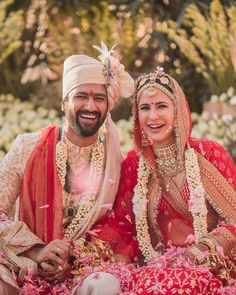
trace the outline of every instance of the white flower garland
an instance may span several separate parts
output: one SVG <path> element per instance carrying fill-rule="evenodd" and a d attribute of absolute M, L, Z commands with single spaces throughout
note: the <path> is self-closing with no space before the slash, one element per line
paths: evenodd
<path fill-rule="evenodd" d="M 135 188 L 133 200 L 133 208 L 135 216 L 136 228 L 137 233 L 137 237 L 141 251 L 143 254 L 146 261 L 154 257 L 156 253 L 151 244 L 151 238 L 149 234 L 148 228 L 147 213 L 147 205 L 148 201 L 146 196 L 147 196 L 148 189 L 147 186 L 150 173 L 150 170 L 143 157 L 140 157 L 138 171 L 138 180 L 137 184 Z"/>
<path fill-rule="evenodd" d="M 188 205 L 193 218 L 193 223 L 195 238 L 196 243 L 202 236 L 207 235 L 207 209 L 205 201 L 205 195 L 206 193 L 203 187 L 201 180 L 200 170 L 199 168 L 197 156 L 193 148 L 188 148 L 185 153 L 185 158 L 186 176 L 190 191 L 190 197 Z"/>
<path fill-rule="evenodd" d="M 147 215 L 147 197 L 148 187 L 147 189 L 149 174 L 150 176 L 150 169 L 142 156 L 141 155 L 139 160 L 138 175 L 138 180 L 134 192 L 133 202 L 133 206 L 135 217 L 137 237 L 141 251 L 145 258 L 145 261 L 152 259 L 157 255 L 157 253 L 152 246 L 151 242 L 151 238 L 149 233 Z M 202 184 L 201 179 L 197 156 L 194 150 L 191 148 L 186 150 L 185 155 L 185 161 L 186 173 L 187 181 L 189 186 L 190 192 L 189 208 L 193 218 L 193 222 L 195 238 L 196 241 L 202 236 L 207 233 L 207 210 L 205 202 L 205 191 Z"/>
<path fill-rule="evenodd" d="M 93 188 L 85 196 L 81 198 L 79 206 L 76 214 L 69 225 L 64 232 L 64 237 L 67 239 L 73 239 L 76 234 L 78 230 L 78 226 L 83 222 L 87 215 L 93 207 L 95 203 L 103 176 L 103 168 L 105 157 L 105 151 L 104 146 L 102 142 L 99 141 L 93 145 L 92 150 L 91 160 L 90 167 L 89 181 L 91 182 Z M 56 150 L 56 162 L 58 174 L 60 178 L 63 188 L 65 184 L 66 173 L 67 173 L 66 169 L 67 155 L 67 146 L 62 137 L 62 139 L 57 143 Z"/>

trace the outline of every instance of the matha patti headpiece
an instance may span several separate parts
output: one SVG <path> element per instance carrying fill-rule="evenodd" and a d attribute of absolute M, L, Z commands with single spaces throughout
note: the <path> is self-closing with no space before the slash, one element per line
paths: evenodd
<path fill-rule="evenodd" d="M 170 98 L 174 99 L 174 85 L 172 79 L 169 75 L 164 72 L 163 68 L 158 66 L 155 72 L 154 72 L 140 76 L 137 81 L 136 95 L 137 99 L 138 99 L 141 94 L 144 90 L 147 90 L 147 94 L 150 96 L 154 96 L 156 93 L 157 89 L 159 89 L 166 93 Z"/>

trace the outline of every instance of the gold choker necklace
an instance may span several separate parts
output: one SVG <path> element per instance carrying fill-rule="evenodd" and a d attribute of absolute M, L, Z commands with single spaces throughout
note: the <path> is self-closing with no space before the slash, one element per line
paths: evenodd
<path fill-rule="evenodd" d="M 158 170 L 162 176 L 168 176 L 172 177 L 175 176 L 183 170 L 183 167 L 180 166 L 177 155 L 177 146 L 175 142 L 172 143 L 164 146 L 155 146 L 154 144 L 153 148 L 155 156 L 158 169 Z"/>

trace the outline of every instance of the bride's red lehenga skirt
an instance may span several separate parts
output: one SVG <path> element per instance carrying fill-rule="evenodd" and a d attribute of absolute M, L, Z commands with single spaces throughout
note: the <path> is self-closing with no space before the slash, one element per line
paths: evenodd
<path fill-rule="evenodd" d="M 130 285 L 129 291 L 136 295 L 142 295 L 146 294 L 151 295 L 161 294 L 170 295 L 174 294 L 189 295 L 204 295 L 208 294 L 215 295 L 222 294 L 222 284 L 219 278 L 208 272 L 199 273 L 199 271 L 178 268 L 174 269 L 165 267 L 161 269 L 144 268 L 140 270 L 134 275 L 134 279 L 131 286 Z"/>

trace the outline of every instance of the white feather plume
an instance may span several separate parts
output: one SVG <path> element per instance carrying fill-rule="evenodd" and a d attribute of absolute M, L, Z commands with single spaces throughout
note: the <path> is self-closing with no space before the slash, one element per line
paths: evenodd
<path fill-rule="evenodd" d="M 104 42 L 101 41 L 101 46 L 99 46 L 93 45 L 93 49 L 94 48 L 100 52 L 101 54 L 100 56 L 99 54 L 99 59 L 103 62 L 105 62 L 106 59 L 110 57 L 111 57 L 114 52 L 114 48 L 116 47 L 116 44 L 112 46 L 113 47 L 109 50 L 107 46 Z"/>

